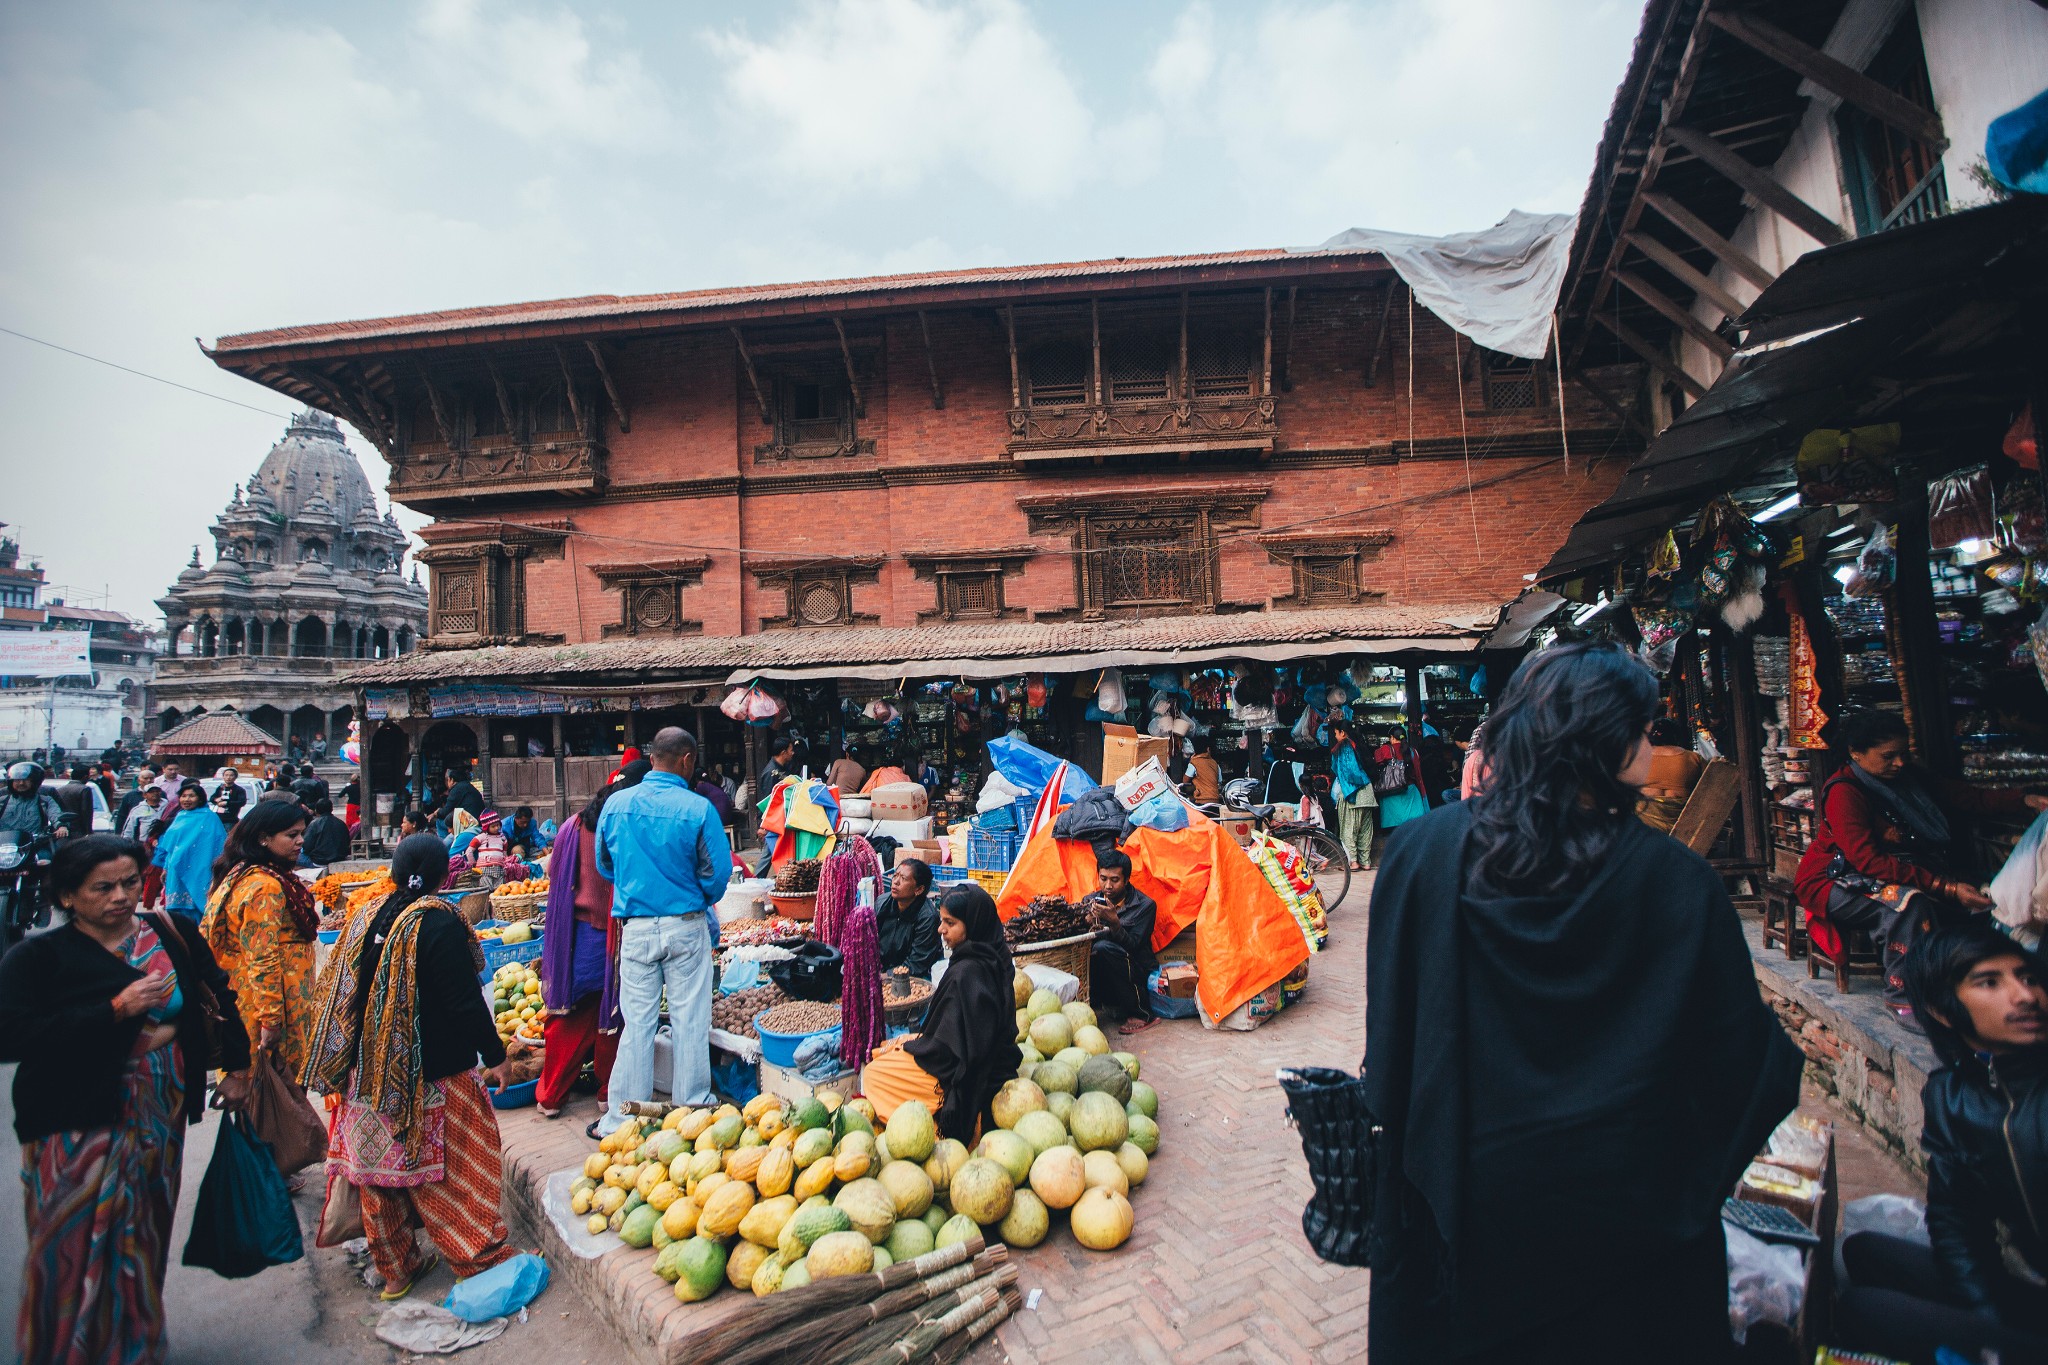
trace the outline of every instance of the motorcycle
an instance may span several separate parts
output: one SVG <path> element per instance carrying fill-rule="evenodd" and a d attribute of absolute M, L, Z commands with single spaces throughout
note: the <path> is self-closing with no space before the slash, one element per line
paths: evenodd
<path fill-rule="evenodd" d="M 36 929 L 48 924 L 49 913 L 44 894 L 44 874 L 48 867 L 54 847 L 53 840 L 46 834 L 27 836 L 17 830 L 0 830 L 0 956 Z"/>

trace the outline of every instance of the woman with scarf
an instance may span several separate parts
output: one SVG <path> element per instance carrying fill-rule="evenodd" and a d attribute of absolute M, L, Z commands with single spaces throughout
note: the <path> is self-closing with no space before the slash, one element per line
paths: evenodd
<path fill-rule="evenodd" d="M 179 788 L 176 808 L 167 824 L 159 829 L 152 864 L 163 872 L 163 906 L 196 922 L 204 909 L 212 892 L 214 864 L 226 844 L 227 830 L 208 808 L 204 786 L 196 779 L 186 779 Z"/>
<path fill-rule="evenodd" d="M 1377 1362 L 1730 1361 L 1721 1202 L 1778 1121 L 1796 1105 L 1802 1058 L 1759 995 L 1741 925 L 1718 876 L 1704 860 L 1634 818 L 1659 691 L 1653 674 L 1610 644 L 1546 649 L 1521 665 L 1487 727 L 1488 782 L 1483 792 L 1416 818 L 1388 840 L 1369 919 L 1365 1103 L 1378 1125 L 1368 1354 Z"/>
<path fill-rule="evenodd" d="M 1015 970 L 994 902 L 980 885 L 965 882 L 948 889 L 939 906 L 939 933 L 948 950 L 947 964 L 917 1033 L 889 1040 L 878 1048 L 862 1072 L 862 1089 L 883 1122 L 903 1103 L 918 1100 L 934 1113 L 941 1135 L 972 1145 L 998 1089 L 1015 1075 L 1022 1056 L 1015 1042 Z"/>
<path fill-rule="evenodd" d="M 1351 858 L 1351 871 L 1362 871 L 1372 867 L 1377 800 L 1373 783 L 1350 733 L 1350 722 L 1333 716 L 1329 723 L 1331 748 L 1332 792 L 1337 808 L 1340 841 Z"/>
<path fill-rule="evenodd" d="M 536 1090 L 536 1105 L 543 1118 L 557 1118 L 584 1063 L 593 1062 L 602 1104 L 619 1042 L 618 956 L 620 923 L 611 916 L 613 886 L 596 867 L 596 822 L 612 788 L 604 788 L 558 832 L 550 857 L 541 972 L 546 1018 L 544 1066 Z"/>
<path fill-rule="evenodd" d="M 134 1365 L 166 1359 L 163 1281 L 181 1178 L 185 1128 L 204 1116 L 209 1068 L 224 1068 L 217 1090 L 224 1105 L 238 1106 L 249 1094 L 249 1050 L 230 986 L 195 927 L 178 917 L 138 911 L 144 854 L 141 845 L 106 834 L 71 840 L 55 853 L 49 873 L 51 897 L 64 913 L 62 924 L 24 941 L 0 963 L 0 1061 L 17 1062 L 12 1095 L 28 1228 L 16 1342 L 25 1365 Z"/>
<path fill-rule="evenodd" d="M 1904 1021 L 1913 1019 L 1902 966 L 1914 938 L 1957 914 L 1990 909 L 1993 900 L 1976 886 L 1953 875 L 1953 837 L 1944 802 L 1971 814 L 1989 814 L 2048 809 L 2048 797 L 1937 780 L 1909 765 L 1909 736 L 1903 718 L 1888 711 L 1862 711 L 1839 719 L 1835 738 L 1850 760 L 1823 784 L 1816 803 L 1816 832 L 1795 874 L 1795 894 L 1807 913 L 1810 936 L 1830 955 L 1842 951 L 1842 930 L 1868 931 L 1880 944 L 1887 1006 Z"/>
<path fill-rule="evenodd" d="M 267 800 L 256 803 L 234 828 L 216 865 L 219 879 L 200 929 L 233 983 L 244 1026 L 258 1054 L 267 1054 L 283 1076 L 296 1078 L 302 1071 L 316 1011 L 314 952 L 321 910 L 309 886 L 295 872 L 307 822 L 305 809 L 295 801 Z"/>
<path fill-rule="evenodd" d="M 457 807 L 449 815 L 449 830 L 445 841 L 446 847 L 451 856 L 464 854 L 481 830 L 480 820 L 465 809 Z"/>
<path fill-rule="evenodd" d="M 499 1133 L 479 1063 L 499 1090 L 507 1083 L 506 1054 L 478 985 L 484 956 L 473 930 L 453 907 L 433 894 L 447 876 L 448 850 L 434 835 L 414 835 L 400 843 L 390 871 L 397 889 L 374 910 L 352 916 L 319 983 L 320 1007 L 303 1081 L 316 1090 L 336 1097 L 328 1176 L 358 1186 L 372 1263 L 384 1281 L 383 1300 L 402 1299 L 439 1258 L 420 1252 L 413 1230 L 423 1226 L 458 1278 L 473 1276 L 514 1256 L 500 1209 L 502 1161 Z"/>

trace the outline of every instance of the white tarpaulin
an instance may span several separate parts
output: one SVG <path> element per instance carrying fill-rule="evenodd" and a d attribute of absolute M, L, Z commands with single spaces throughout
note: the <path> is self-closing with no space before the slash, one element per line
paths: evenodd
<path fill-rule="evenodd" d="M 1504 354 L 1531 359 L 1545 356 L 1550 338 L 1550 320 L 1565 277 L 1575 221 L 1572 214 L 1537 215 L 1515 210 L 1493 227 L 1475 232 L 1433 237 L 1355 228 L 1334 236 L 1316 249 L 1381 252 L 1426 308 L 1475 343 Z"/>
<path fill-rule="evenodd" d="M 90 657 L 90 633 L 86 631 L 8 631 L 0 634 L 0 677 L 60 677 L 93 673 Z"/>

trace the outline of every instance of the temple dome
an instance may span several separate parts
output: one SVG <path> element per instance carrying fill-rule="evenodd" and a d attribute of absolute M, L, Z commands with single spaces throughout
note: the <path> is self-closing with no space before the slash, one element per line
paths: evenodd
<path fill-rule="evenodd" d="M 261 493 L 287 521 L 296 519 L 306 510 L 334 518 L 343 526 L 352 524 L 366 507 L 374 514 L 376 496 L 359 462 L 347 446 L 335 418 L 313 409 L 305 409 L 293 418 L 283 438 L 273 446 L 250 483 L 251 495 Z"/>

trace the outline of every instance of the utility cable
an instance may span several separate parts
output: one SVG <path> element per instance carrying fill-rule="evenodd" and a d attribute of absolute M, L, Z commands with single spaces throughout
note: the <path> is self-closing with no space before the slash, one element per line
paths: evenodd
<path fill-rule="evenodd" d="M 280 413 L 196 388 L 42 339 L 1 325 L 0 332 L 79 358 L 197 395 L 257 412 L 276 418 L 289 420 L 289 414 Z"/>

